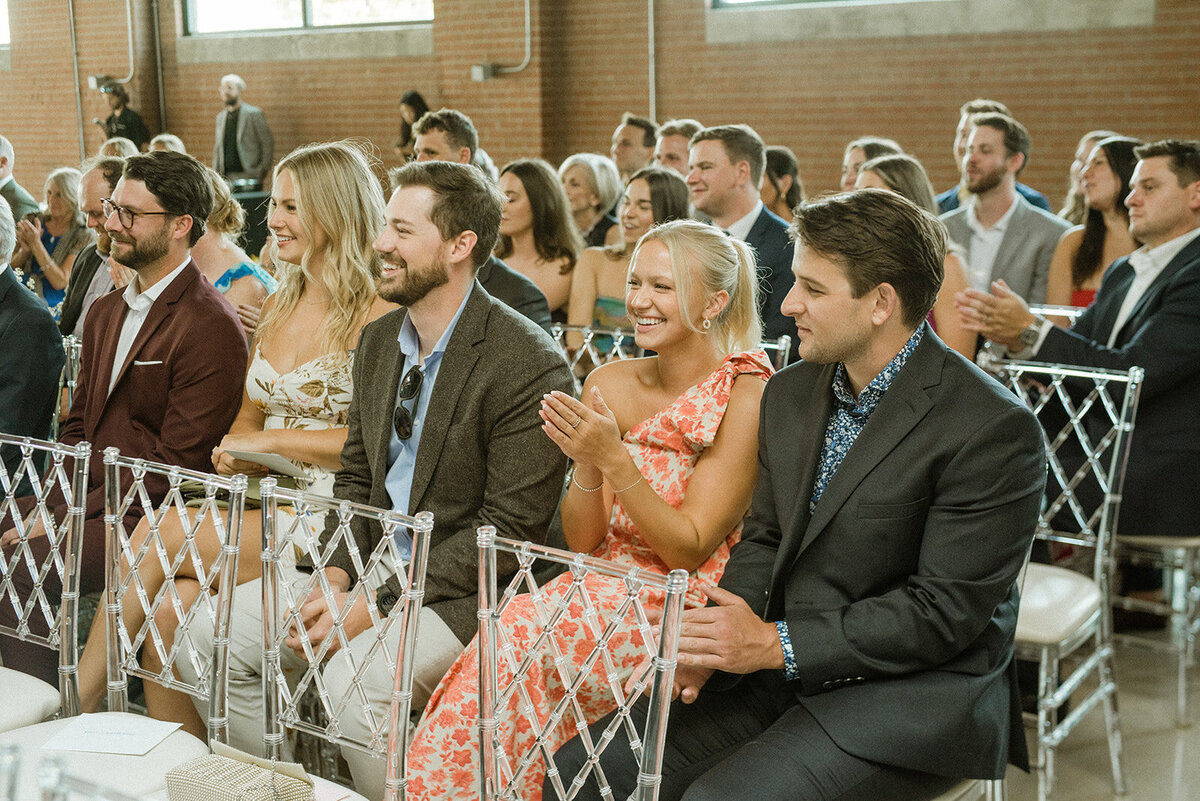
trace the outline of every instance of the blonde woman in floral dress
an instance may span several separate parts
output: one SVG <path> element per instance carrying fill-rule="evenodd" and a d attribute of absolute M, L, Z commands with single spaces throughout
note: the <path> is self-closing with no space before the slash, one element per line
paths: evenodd
<path fill-rule="evenodd" d="M 694 574 L 688 604 L 703 604 L 698 584 L 716 584 L 737 538 L 755 480 L 759 399 L 772 367 L 761 349 L 753 255 L 744 244 L 707 225 L 678 220 L 650 230 L 637 245 L 628 274 L 626 303 L 639 345 L 657 354 L 648 358 L 608 363 L 589 374 L 580 401 L 559 392 L 545 398 L 541 412 L 545 431 L 576 464 L 562 510 L 564 532 L 571 549 L 661 574 L 680 567 Z M 479 768 L 477 750 L 478 649 L 474 641 L 456 662 L 433 695 L 409 751 L 407 798 L 424 800 L 477 797 Z M 536 631 L 531 596 L 521 595 L 507 606 L 502 625 L 522 658 Z M 535 742 L 536 731 L 514 705 L 498 711 L 498 731 L 507 754 L 521 754 Z M 537 719 L 544 726 L 564 691 L 552 662 L 545 657 L 534 669 L 542 674 L 531 697 Z M 595 668 L 576 696 L 589 723 L 617 706 L 600 668 Z M 559 644 L 575 675 L 593 646 L 577 602 L 571 616 L 581 624 L 560 632 Z M 616 610 L 626 596 L 620 580 L 589 575 L 586 586 L 602 617 Z M 609 642 L 620 669 L 631 672 L 644 652 L 638 639 L 618 636 Z M 546 763 L 539 757 L 522 776 L 520 798 L 539 798 Z M 546 738 L 552 752 L 577 733 L 570 714 Z M 572 578 L 565 574 L 542 587 L 553 599 L 567 590 Z"/>
<path fill-rule="evenodd" d="M 285 157 L 275 168 L 268 224 L 274 239 L 274 260 L 280 271 L 280 288 L 265 301 L 247 374 L 242 406 L 229 432 L 212 453 L 217 474 L 266 475 L 264 466 L 233 457 L 229 451 L 250 451 L 284 456 L 306 472 L 308 490 L 330 495 L 346 431 L 351 394 L 351 360 L 362 326 L 394 307 L 377 298 L 374 283 L 381 269 L 372 242 L 384 223 L 384 197 L 364 153 L 345 142 L 303 146 Z M 100 703 L 105 690 L 105 637 L 103 616 L 98 616 L 79 664 L 82 710 L 91 711 Z M 206 729 L 188 696 L 147 683 L 147 707 L 153 717 L 182 722 L 186 730 L 203 738 Z M 244 519 L 238 584 L 259 577 L 260 518 L 249 512 Z M 165 579 L 156 560 L 146 560 L 138 567 L 143 587 L 153 597 Z M 214 564 L 221 546 L 211 527 L 202 527 L 196 538 L 205 565 Z M 174 583 L 182 598 L 191 601 L 199 591 L 199 584 L 187 575 L 190 566 L 186 559 Z M 159 529 L 169 551 L 174 553 L 185 532 L 170 516 Z M 132 602 L 123 605 L 126 626 L 135 631 L 143 622 L 139 604 Z M 143 654 L 144 666 L 158 671 L 157 656 L 148 647 Z M 160 632 L 169 637 L 175 628 L 172 621 L 158 621 Z M 134 533 L 135 540 L 147 533 L 145 524 Z"/>

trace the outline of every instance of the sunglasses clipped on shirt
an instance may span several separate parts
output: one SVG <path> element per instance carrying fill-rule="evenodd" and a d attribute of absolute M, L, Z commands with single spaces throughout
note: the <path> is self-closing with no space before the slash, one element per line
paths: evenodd
<path fill-rule="evenodd" d="M 408 410 L 404 403 L 415 398 L 419 393 L 423 380 L 423 373 L 418 366 L 412 366 L 404 376 L 400 384 L 398 395 L 398 400 L 393 417 L 393 424 L 396 435 L 400 440 L 406 441 L 412 437 L 414 425 L 413 413 Z"/>

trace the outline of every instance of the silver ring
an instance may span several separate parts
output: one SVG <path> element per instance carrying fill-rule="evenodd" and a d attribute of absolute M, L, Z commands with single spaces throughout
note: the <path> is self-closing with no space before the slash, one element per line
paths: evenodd
<path fill-rule="evenodd" d="M 581 417 L 577 417 L 577 420 L 573 423 L 569 425 L 573 428 L 577 428 L 582 422 L 582 417 L 580 416 Z"/>

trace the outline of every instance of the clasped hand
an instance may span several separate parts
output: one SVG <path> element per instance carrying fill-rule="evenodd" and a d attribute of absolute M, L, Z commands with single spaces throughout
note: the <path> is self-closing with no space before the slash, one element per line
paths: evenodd
<path fill-rule="evenodd" d="M 991 283 L 992 294 L 973 289 L 967 289 L 955 294 L 955 302 L 963 327 L 983 335 L 987 339 L 1003 344 L 1014 350 L 1021 349 L 1020 333 L 1037 320 L 1021 297 L 1012 291 L 1001 278 Z"/>
<path fill-rule="evenodd" d="M 31 252 L 40 238 L 43 230 L 41 221 L 35 217 L 31 220 L 27 218 L 22 219 L 18 224 L 16 234 L 18 243 Z"/>
<path fill-rule="evenodd" d="M 597 388 L 593 387 L 588 391 L 590 406 L 558 390 L 544 396 L 539 413 L 543 421 L 543 430 L 568 458 L 578 464 L 592 465 L 605 473 L 605 468 L 611 468 L 627 454 L 621 443 L 621 435 L 615 416 L 606 404 Z"/>
<path fill-rule="evenodd" d="M 266 476 L 269 471 L 264 465 L 236 458 L 229 454 L 228 450 L 268 452 L 269 446 L 261 436 L 263 432 L 250 432 L 238 434 L 228 434 L 223 437 L 219 445 L 212 450 L 212 461 L 215 471 L 222 475 L 232 475 L 240 473 L 250 476 Z"/>
<path fill-rule="evenodd" d="M 738 674 L 746 674 L 760 670 L 783 667 L 783 652 L 775 625 L 761 619 L 740 596 L 717 587 L 701 587 L 702 592 L 717 605 L 684 610 L 683 614 L 672 697 L 679 697 L 685 703 L 694 703 L 702 687 L 716 670 Z M 625 692 L 631 692 L 637 676 L 644 672 L 650 660 L 646 657 L 626 685 Z M 661 622 L 662 610 L 652 610 L 647 615 L 654 626 Z"/>
<path fill-rule="evenodd" d="M 308 642 L 313 651 L 317 650 L 332 632 L 334 621 L 344 608 L 349 597 L 349 592 L 338 588 L 333 589 L 332 596 L 334 604 L 331 609 L 319 585 L 313 589 L 300 609 L 300 621 L 304 628 L 303 632 L 295 625 L 284 643 L 301 659 L 305 659 L 304 642 Z M 342 627 L 348 642 L 372 625 L 365 596 L 360 595 L 343 620 Z M 326 656 L 331 655 L 341 648 L 341 643 L 335 639 L 329 646 Z"/>

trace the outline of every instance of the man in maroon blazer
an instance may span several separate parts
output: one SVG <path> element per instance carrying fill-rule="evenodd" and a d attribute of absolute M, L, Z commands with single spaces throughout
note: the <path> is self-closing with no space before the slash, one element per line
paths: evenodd
<path fill-rule="evenodd" d="M 71 446 L 83 440 L 92 443 L 80 590 L 85 593 L 104 587 L 104 526 L 103 449 L 114 446 L 124 455 L 200 470 L 211 470 L 211 451 L 227 431 L 240 406 L 247 356 L 246 342 L 238 318 L 219 292 L 202 277 L 189 251 L 203 232 L 214 201 L 203 166 L 189 155 L 155 151 L 129 158 L 111 199 L 104 200 L 105 227 L 112 237 L 111 255 L 137 273 L 124 291 L 113 291 L 97 300 L 86 318 L 79 381 L 70 413 L 61 430 L 60 441 Z M 57 654 L 0 636 L 4 664 L 56 683 Z M 6 562 L 17 543 L 15 530 L 0 534 Z M 30 539 L 30 548 L 40 560 L 48 547 L 45 536 Z M 0 624 L 13 624 L 11 605 L 0 603 Z M 147 489 L 156 500 L 165 494 L 165 483 L 147 482 Z M 52 600 L 62 592 L 56 576 L 44 588 Z M 19 582 L 23 599 L 33 589 L 27 575 Z"/>

